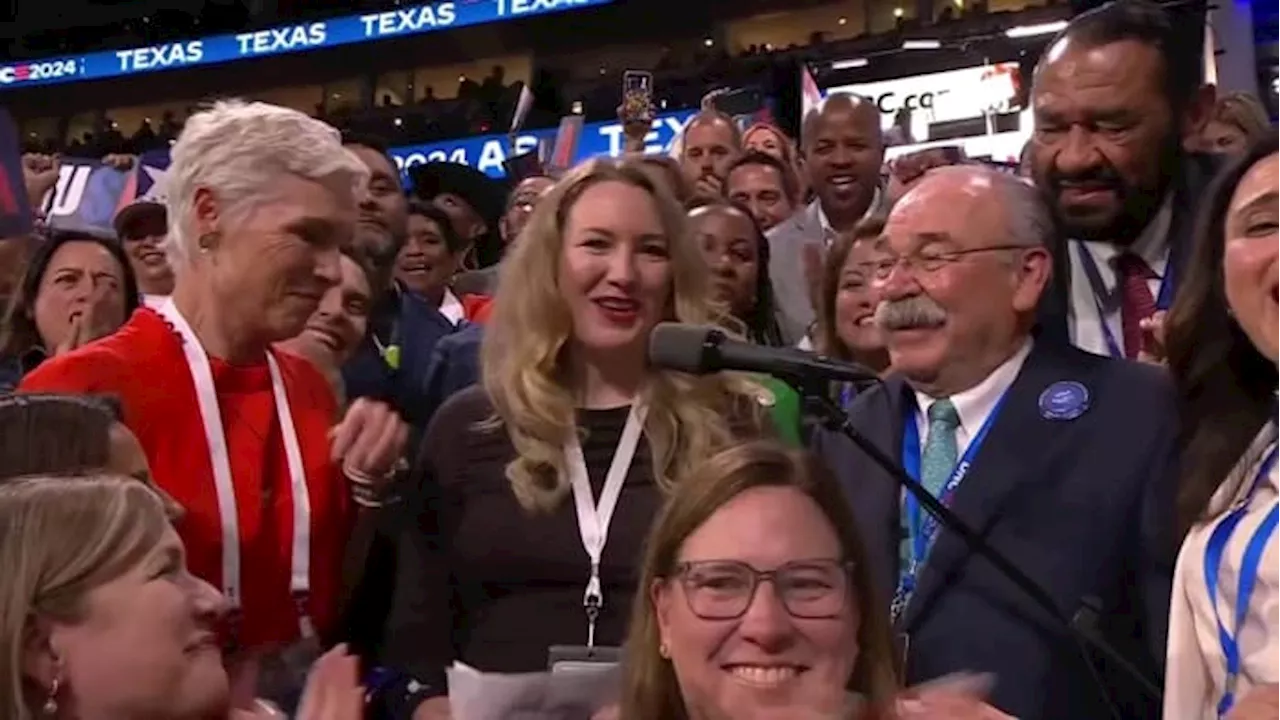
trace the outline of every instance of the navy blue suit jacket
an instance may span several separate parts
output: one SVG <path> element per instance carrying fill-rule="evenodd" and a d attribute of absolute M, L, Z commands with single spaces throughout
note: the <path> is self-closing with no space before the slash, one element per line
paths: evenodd
<path fill-rule="evenodd" d="M 950 506 L 960 517 L 1048 592 L 1065 616 L 1073 617 L 1087 597 L 1101 602 L 1099 633 L 1142 669 L 1157 677 L 1163 661 L 1175 544 L 1172 535 L 1177 420 L 1171 384 L 1160 369 L 1097 356 L 1053 343 L 1037 342 L 1016 379 Z M 911 685 L 958 671 L 989 672 L 997 677 L 989 702 L 1022 720 L 1110 718 L 1078 647 L 1065 631 L 959 537 L 943 529 L 918 579 L 917 589 L 895 631 L 908 637 L 907 680 Z M 899 572 L 900 485 L 845 437 L 819 430 L 813 444 L 844 485 L 868 550 L 870 570 L 887 608 Z M 892 457 L 900 458 L 905 412 L 915 406 L 911 388 L 897 376 L 860 395 L 849 412 L 855 428 Z M 1092 405 L 1074 421 L 1045 419 L 1038 403 L 1044 390 L 1058 381 L 1076 381 L 1088 388 Z M 1126 718 L 1159 718 L 1160 705 L 1143 699 L 1129 679 L 1101 662 L 1101 673 Z"/>
<path fill-rule="evenodd" d="M 483 326 L 479 324 L 466 324 L 456 332 L 441 339 L 435 346 L 426 374 L 424 395 L 426 399 L 428 418 L 450 397 L 457 392 L 480 382 L 480 349 L 483 337 Z"/>
<path fill-rule="evenodd" d="M 352 357 L 341 370 L 348 399 L 364 397 L 385 401 L 392 405 L 413 428 L 415 437 L 423 432 L 430 416 L 429 405 L 423 393 L 429 366 L 436 344 L 443 338 L 455 332 L 455 326 L 427 301 L 410 292 L 402 292 L 397 295 L 398 311 L 395 318 L 401 354 L 399 368 L 394 370 L 387 365 L 371 337 L 366 337 Z"/>

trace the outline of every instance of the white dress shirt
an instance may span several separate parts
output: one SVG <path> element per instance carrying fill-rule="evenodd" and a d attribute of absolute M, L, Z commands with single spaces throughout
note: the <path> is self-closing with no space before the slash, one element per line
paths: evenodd
<path fill-rule="evenodd" d="M 456 326 L 465 319 L 465 310 L 460 300 L 450 289 L 446 288 L 440 304 L 438 310 L 452 325 Z"/>
<path fill-rule="evenodd" d="M 1167 720 L 1215 720 L 1217 707 L 1225 688 L 1226 668 L 1213 607 L 1206 585 L 1204 566 L 1208 538 L 1236 503 L 1247 501 L 1247 510 L 1226 543 L 1218 576 L 1218 612 L 1224 628 L 1235 636 L 1239 645 L 1241 668 L 1234 697 L 1238 704 L 1254 686 L 1277 683 L 1280 678 L 1280 542 L 1274 533 L 1266 545 L 1243 625 L 1238 629 L 1233 618 L 1242 560 L 1246 545 L 1278 499 L 1277 470 L 1275 465 L 1250 499 L 1248 494 L 1261 464 L 1275 442 L 1277 428 L 1269 423 L 1253 442 L 1227 480 L 1213 497 L 1210 507 L 1216 509 L 1211 520 L 1192 527 L 1181 547 L 1174 575 L 1169 627 L 1163 717 Z M 1229 495 L 1229 491 L 1238 485 L 1239 491 Z"/>
<path fill-rule="evenodd" d="M 811 202 L 816 209 L 816 215 L 822 231 L 824 247 L 829 248 L 839 234 L 832 225 L 821 204 L 820 200 L 816 199 Z M 877 186 L 874 190 L 871 202 L 863 216 L 859 219 L 859 223 L 867 220 L 880 210 L 883 199 L 881 189 Z"/>
<path fill-rule="evenodd" d="M 977 434 L 990 417 L 1000 399 L 1013 383 L 1030 353 L 1033 343 L 1029 338 L 1022 347 L 978 384 L 968 390 L 949 396 L 957 411 L 960 422 L 956 432 L 957 454 L 962 457 Z M 928 407 L 937 399 L 916 390 L 916 421 L 922 450 L 928 439 Z"/>
<path fill-rule="evenodd" d="M 1070 305 L 1068 309 L 1068 327 L 1072 343 L 1083 350 L 1102 355 L 1109 355 L 1110 351 L 1103 328 L 1107 328 L 1119 349 L 1125 351 L 1121 316 L 1122 292 L 1114 260 L 1127 249 L 1111 243 L 1069 240 L 1067 246 L 1071 270 Z M 1156 277 L 1148 282 L 1153 297 L 1157 299 L 1167 271 L 1170 251 L 1168 237 L 1172 216 L 1172 194 L 1170 194 L 1133 244 L 1128 249 L 1145 261 Z M 1079 254 L 1082 248 L 1089 254 L 1103 284 L 1102 288 L 1095 288 Z"/>

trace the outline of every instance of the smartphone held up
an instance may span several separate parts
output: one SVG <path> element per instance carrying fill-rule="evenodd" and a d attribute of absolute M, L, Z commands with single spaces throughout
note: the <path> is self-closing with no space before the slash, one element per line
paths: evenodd
<path fill-rule="evenodd" d="M 620 114 L 620 119 L 624 124 L 653 122 L 653 88 L 654 80 L 652 72 L 635 70 L 624 71 L 623 80 L 623 93 Z"/>

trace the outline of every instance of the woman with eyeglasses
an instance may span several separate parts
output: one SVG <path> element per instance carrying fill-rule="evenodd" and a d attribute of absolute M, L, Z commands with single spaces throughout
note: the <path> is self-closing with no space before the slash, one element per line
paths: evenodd
<path fill-rule="evenodd" d="M 862 544 L 845 496 L 831 473 L 812 456 L 769 441 L 757 441 L 725 449 L 698 466 L 673 492 L 650 532 L 626 647 L 620 720 L 713 720 L 761 717 L 806 720 L 932 719 L 971 720 L 1003 717 L 960 688 L 967 680 L 909 693 L 898 693 L 886 610 L 876 599 Z"/>

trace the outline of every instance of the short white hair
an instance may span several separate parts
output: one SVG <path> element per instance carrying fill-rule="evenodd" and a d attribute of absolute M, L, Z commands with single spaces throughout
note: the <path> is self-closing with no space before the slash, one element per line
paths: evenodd
<path fill-rule="evenodd" d="M 196 238 L 193 226 L 193 205 L 197 188 L 208 188 L 218 200 L 222 217 L 241 217 L 270 196 L 273 182 L 286 173 L 320 183 L 338 193 L 358 197 L 368 180 L 369 170 L 352 152 L 343 147 L 340 133 L 333 127 L 296 110 L 259 102 L 231 99 L 218 101 L 189 117 L 171 152 L 171 162 L 167 174 L 168 254 L 175 265 L 189 257 Z"/>
<path fill-rule="evenodd" d="M 1001 203 L 1004 207 L 1009 235 L 1008 242 L 1017 245 L 1051 247 L 1056 229 L 1050 210 L 1041 193 L 1028 179 L 979 164 L 962 164 L 935 168 L 928 171 L 923 182 L 935 177 L 942 178 L 952 175 L 972 181 L 986 182 L 1001 195 Z"/>

